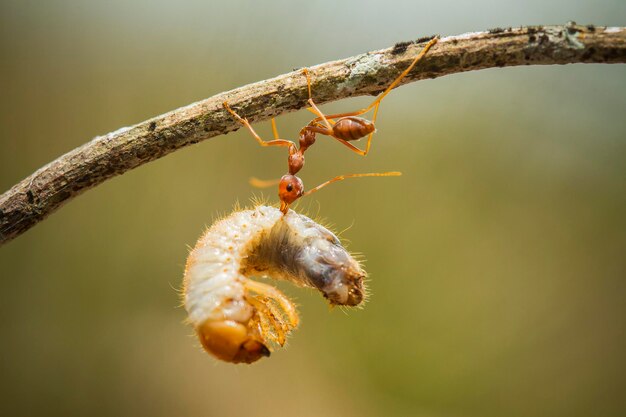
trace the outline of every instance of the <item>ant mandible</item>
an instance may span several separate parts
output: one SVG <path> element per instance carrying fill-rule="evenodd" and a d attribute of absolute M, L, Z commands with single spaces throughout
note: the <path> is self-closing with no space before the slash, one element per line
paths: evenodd
<path fill-rule="evenodd" d="M 301 129 L 299 136 L 299 147 L 292 141 L 279 138 L 275 118 L 271 119 L 274 140 L 264 141 L 254 130 L 246 118 L 240 116 L 224 101 L 223 106 L 230 114 L 246 127 L 261 146 L 274 146 L 287 147 L 289 152 L 288 163 L 288 174 L 284 175 L 278 182 L 279 188 L 280 209 L 285 215 L 290 205 L 301 197 L 311 194 L 332 183 L 349 178 L 379 176 L 400 176 L 400 172 L 354 174 L 339 175 L 306 192 L 302 180 L 295 175 L 302 169 L 305 162 L 304 154 L 308 148 L 314 144 L 318 133 L 334 138 L 359 155 L 364 156 L 369 152 L 373 135 L 376 129 L 374 124 L 376 119 L 380 103 L 389 92 L 398 85 L 401 81 L 424 56 L 433 45 L 438 41 L 438 37 L 433 37 L 424 47 L 409 66 L 368 106 L 358 111 L 338 114 L 324 115 L 312 100 L 310 75 L 307 69 L 302 70 L 306 76 L 309 98 L 308 102 L 311 106 L 308 110 L 312 112 L 318 116 Z M 360 139 L 369 134 L 365 150 L 361 150 L 349 142 Z M 374 108 L 373 117 L 371 121 L 358 116 L 368 112 Z M 272 185 L 276 183 L 255 180 L 253 184 L 260 187 Z"/>

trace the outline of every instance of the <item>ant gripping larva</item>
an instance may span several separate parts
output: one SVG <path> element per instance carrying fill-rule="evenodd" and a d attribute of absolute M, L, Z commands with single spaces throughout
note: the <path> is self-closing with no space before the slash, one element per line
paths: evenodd
<path fill-rule="evenodd" d="M 226 101 L 222 103 L 224 108 L 236 119 L 245 126 L 261 146 L 272 146 L 287 147 L 289 152 L 288 163 L 288 173 L 277 181 L 265 181 L 253 180 L 253 185 L 260 187 L 270 186 L 278 183 L 279 190 L 278 195 L 281 202 L 280 210 L 285 215 L 291 204 L 301 197 L 309 195 L 334 182 L 349 178 L 375 176 L 398 176 L 402 173 L 395 172 L 339 175 L 306 192 L 302 180 L 295 175 L 303 168 L 305 161 L 304 154 L 308 148 L 314 144 L 318 133 L 334 138 L 359 155 L 364 156 L 369 152 L 373 135 L 375 131 L 375 122 L 381 101 L 411 70 L 426 54 L 431 47 L 437 42 L 438 38 L 434 37 L 425 46 L 406 69 L 368 106 L 358 111 L 328 115 L 324 115 L 312 99 L 310 74 L 306 67 L 302 73 L 306 75 L 309 97 L 308 102 L 311 107 L 307 109 L 318 116 L 301 129 L 299 136 L 299 147 L 292 141 L 279 138 L 275 118 L 271 119 L 274 140 L 264 141 L 254 130 L 247 119 L 242 117 L 232 110 Z M 349 142 L 368 136 L 365 150 L 360 149 Z M 368 112 L 373 109 L 374 113 L 371 121 L 359 116 Z"/>
<path fill-rule="evenodd" d="M 381 100 L 398 84 L 437 41 L 434 37 L 407 68 L 368 107 L 355 112 L 327 115 L 321 112 L 312 99 L 309 70 L 302 70 L 307 79 L 310 109 L 317 117 L 300 130 L 299 148 L 294 142 L 279 138 L 274 118 L 272 124 L 274 140 L 264 141 L 253 129 L 247 119 L 241 117 L 224 101 L 224 108 L 247 128 L 260 145 L 287 147 L 289 152 L 288 171 L 278 182 L 279 187 L 280 209 L 264 206 L 236 212 L 216 223 L 200 238 L 188 257 L 185 270 L 183 296 L 189 318 L 205 350 L 220 359 L 234 363 L 252 363 L 269 354 L 271 345 L 283 346 L 289 333 L 298 325 L 299 319 L 295 306 L 282 292 L 270 285 L 249 279 L 255 275 L 287 280 L 297 285 L 319 289 L 331 305 L 358 306 L 365 297 L 364 272 L 359 263 L 346 251 L 333 233 L 306 217 L 289 210 L 289 206 L 300 197 L 313 193 L 327 185 L 347 178 L 371 176 L 397 176 L 399 172 L 340 175 L 306 192 L 302 182 L 296 175 L 304 165 L 304 152 L 315 143 L 317 133 L 333 137 L 353 151 L 364 156 L 369 152 L 376 118 Z M 349 143 L 369 135 L 365 151 Z M 371 121 L 358 117 L 374 108 L 374 115 Z M 271 183 L 258 181 L 254 185 L 265 186 Z"/>
<path fill-rule="evenodd" d="M 366 274 L 359 264 L 341 244 L 339 240 L 332 232 L 305 216 L 289 210 L 284 214 L 276 208 L 261 205 L 249 210 L 237 211 L 212 225 L 199 240 L 187 259 L 183 287 L 184 304 L 189 318 L 205 350 L 219 359 L 234 363 L 252 363 L 265 356 L 269 356 L 271 345 L 283 346 L 289 333 L 298 325 L 299 319 L 295 306 L 282 292 L 270 285 L 252 280 L 250 276 L 262 276 L 291 281 L 299 286 L 314 288 L 320 291 L 331 305 L 356 306 L 365 298 L 364 278 Z"/>

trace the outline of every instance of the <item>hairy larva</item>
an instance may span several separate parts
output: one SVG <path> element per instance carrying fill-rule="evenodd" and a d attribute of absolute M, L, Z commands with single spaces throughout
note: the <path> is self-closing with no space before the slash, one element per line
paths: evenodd
<path fill-rule="evenodd" d="M 285 214 L 275 208 L 261 205 L 249 210 L 237 211 L 213 224 L 199 240 L 187 259 L 183 288 L 184 304 L 192 323 L 205 350 L 221 360 L 236 363 L 252 363 L 264 356 L 269 356 L 271 345 L 283 346 L 287 336 L 298 324 L 299 319 L 295 306 L 282 292 L 270 285 L 252 280 L 252 275 L 287 280 L 299 286 L 314 288 L 321 292 L 331 305 L 357 306 L 364 299 L 365 291 L 363 280 L 366 274 L 357 261 L 345 250 L 336 236 L 327 229 L 305 216 L 290 210 Z"/>

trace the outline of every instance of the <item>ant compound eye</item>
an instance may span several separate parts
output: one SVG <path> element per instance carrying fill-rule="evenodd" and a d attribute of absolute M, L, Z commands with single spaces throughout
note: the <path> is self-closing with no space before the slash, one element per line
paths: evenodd
<path fill-rule="evenodd" d="M 293 184 L 289 183 L 286 187 L 286 189 L 289 193 L 290 192 L 293 190 Z"/>

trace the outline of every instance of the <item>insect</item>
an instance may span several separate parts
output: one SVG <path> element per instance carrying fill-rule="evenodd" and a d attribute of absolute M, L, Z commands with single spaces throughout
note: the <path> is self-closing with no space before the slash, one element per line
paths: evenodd
<path fill-rule="evenodd" d="M 367 107 L 354 112 L 326 115 L 321 112 L 312 99 L 311 88 L 311 82 L 308 70 L 304 68 L 303 72 L 306 76 L 309 96 L 308 103 L 312 106 L 309 110 L 318 116 L 301 129 L 299 136 L 299 147 L 292 141 L 279 138 L 275 118 L 271 119 L 274 140 L 265 141 L 254 130 L 247 119 L 242 117 L 232 110 L 226 101 L 222 103 L 224 108 L 236 119 L 247 128 L 260 145 L 265 147 L 276 146 L 288 148 L 288 174 L 284 175 L 278 182 L 278 194 L 281 204 L 280 209 L 285 215 L 290 205 L 301 197 L 311 194 L 332 183 L 349 178 L 377 176 L 400 176 L 400 172 L 353 174 L 340 175 L 329 180 L 306 192 L 302 181 L 296 174 L 301 170 L 305 162 L 304 153 L 315 143 L 317 134 L 323 134 L 334 138 L 359 155 L 365 156 L 369 152 L 373 135 L 375 131 L 375 122 L 381 101 L 411 70 L 426 54 L 431 47 L 437 42 L 438 38 L 434 37 L 425 46 L 406 69 Z M 363 151 L 349 142 L 360 139 L 368 135 L 366 147 Z M 275 185 L 274 181 L 263 181 L 255 180 L 252 184 L 261 187 Z M 371 121 L 359 116 L 368 112 L 374 108 L 374 113 Z"/>
<path fill-rule="evenodd" d="M 253 209 L 237 211 L 213 224 L 199 240 L 187 259 L 183 287 L 183 298 L 190 322 L 194 327 L 201 343 L 207 352 L 224 361 L 235 363 L 252 363 L 265 356 L 269 356 L 272 345 L 283 346 L 289 333 L 298 325 L 299 319 L 295 306 L 282 292 L 270 285 L 250 279 L 249 276 L 262 276 L 288 280 L 299 286 L 318 289 L 332 305 L 357 306 L 365 297 L 364 278 L 366 274 L 357 261 L 351 256 L 332 232 L 305 216 L 291 210 L 284 214 L 276 208 L 260 205 Z"/>
<path fill-rule="evenodd" d="M 269 354 L 273 345 L 283 346 L 289 333 L 298 325 L 299 319 L 295 306 L 285 295 L 273 286 L 250 279 L 251 276 L 262 276 L 291 281 L 297 285 L 317 289 L 334 305 L 357 306 L 366 297 L 363 280 L 366 275 L 358 262 L 346 251 L 333 233 L 308 218 L 289 209 L 290 205 L 301 197 L 315 192 L 327 185 L 347 178 L 371 176 L 397 176 L 398 172 L 339 175 L 306 192 L 302 182 L 296 175 L 305 164 L 304 153 L 315 143 L 317 134 L 331 136 L 355 152 L 364 156 L 369 152 L 376 117 L 381 100 L 398 84 L 437 41 L 434 37 L 400 76 L 366 108 L 355 112 L 325 116 L 314 103 L 311 93 L 311 82 L 308 70 L 303 71 L 307 78 L 310 109 L 317 117 L 300 130 L 298 147 L 294 142 L 279 138 L 275 120 L 271 119 L 274 140 L 265 141 L 254 131 L 247 119 L 241 117 L 224 101 L 223 106 L 236 119 L 245 126 L 261 146 L 288 147 L 288 173 L 279 180 L 280 209 L 264 206 L 236 212 L 216 223 L 200 238 L 188 257 L 185 270 L 183 296 L 189 319 L 206 351 L 225 361 L 236 363 L 252 363 Z M 361 150 L 349 142 L 368 136 L 366 150 Z M 358 117 L 372 109 L 374 113 L 372 121 Z"/>

